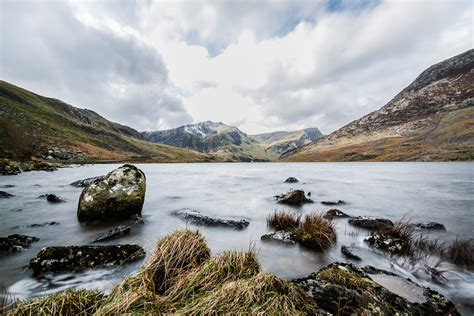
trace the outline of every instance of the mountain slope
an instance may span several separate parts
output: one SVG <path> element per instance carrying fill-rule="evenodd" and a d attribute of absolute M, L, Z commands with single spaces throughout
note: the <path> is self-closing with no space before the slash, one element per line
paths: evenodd
<path fill-rule="evenodd" d="M 383 107 L 304 147 L 287 154 L 286 161 L 340 161 L 363 160 L 470 160 L 474 159 L 474 49 L 433 65 L 423 72 L 408 86 Z"/>
<path fill-rule="evenodd" d="M 0 157 L 23 160 L 27 160 L 32 157 L 65 160 L 120 159 L 150 159 L 154 161 L 202 161 L 214 158 L 195 151 L 155 144 L 145 141 L 140 133 L 133 129 L 110 121 L 90 110 L 76 108 L 59 100 L 41 96 L 0 80 Z"/>
<path fill-rule="evenodd" d="M 256 140 L 263 146 L 264 146 L 266 151 L 271 151 L 281 155 L 294 150 L 322 137 L 324 135 L 316 128 L 309 128 L 305 129 L 291 132 L 285 131 L 280 131 L 276 132 L 253 135 L 251 136 Z"/>

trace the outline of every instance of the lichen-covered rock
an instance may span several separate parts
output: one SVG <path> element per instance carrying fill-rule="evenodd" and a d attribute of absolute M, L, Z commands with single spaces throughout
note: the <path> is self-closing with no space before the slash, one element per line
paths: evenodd
<path fill-rule="evenodd" d="M 322 201 L 321 204 L 326 205 L 338 205 L 345 204 L 345 201 L 341 200 L 337 200 L 339 201 Z"/>
<path fill-rule="evenodd" d="M 100 235 L 93 240 L 93 242 L 98 242 L 110 240 L 119 238 L 120 237 L 126 235 L 130 233 L 131 227 L 129 226 L 125 226 L 121 225 L 117 227 L 112 229 L 111 229 L 103 234 Z"/>
<path fill-rule="evenodd" d="M 313 201 L 305 196 L 305 192 L 302 190 L 290 190 L 289 192 L 276 196 L 275 197 L 278 202 L 278 203 L 292 205 L 300 205 L 304 203 L 313 203 Z"/>
<path fill-rule="evenodd" d="M 244 229 L 249 225 L 249 221 L 244 219 L 238 219 L 218 218 L 205 215 L 197 211 L 190 209 L 182 209 L 174 212 L 174 214 L 180 218 L 191 223 L 196 225 L 207 226 L 217 226 L 228 227 L 238 229 Z"/>
<path fill-rule="evenodd" d="M 293 231 L 287 231 L 282 230 L 267 234 L 261 236 L 261 240 L 264 241 L 273 241 L 286 244 L 296 244 L 296 239 L 295 232 Z"/>
<path fill-rule="evenodd" d="M 435 222 L 429 222 L 425 223 L 419 223 L 415 224 L 415 226 L 423 229 L 440 230 L 446 230 L 446 228 L 443 224 Z"/>
<path fill-rule="evenodd" d="M 0 191 L 0 198 L 9 198 L 14 196 L 14 195 L 4 191 Z"/>
<path fill-rule="evenodd" d="M 86 187 L 91 184 L 95 181 L 97 180 L 101 180 L 105 177 L 103 176 L 95 176 L 97 177 L 92 177 L 80 180 L 70 183 L 71 186 L 78 187 Z"/>
<path fill-rule="evenodd" d="M 35 242 L 39 241 L 39 238 L 30 236 L 15 234 L 4 237 L 0 237 L 0 254 L 3 253 L 12 253 L 22 251 L 32 243 Z"/>
<path fill-rule="evenodd" d="M 290 177 L 286 179 L 285 182 L 286 183 L 295 183 L 299 182 L 297 178 L 293 177 Z"/>
<path fill-rule="evenodd" d="M 405 240 L 400 238 L 396 238 L 386 234 L 382 230 L 377 232 L 373 233 L 368 237 L 363 240 L 369 244 L 369 245 L 375 248 L 388 252 L 392 254 L 399 255 L 407 253 L 409 250 L 410 245 L 408 240 Z"/>
<path fill-rule="evenodd" d="M 144 173 L 134 165 L 126 164 L 108 173 L 105 177 L 97 179 L 83 190 L 79 200 L 77 215 L 80 221 L 91 221 L 105 219 L 129 219 L 132 215 L 136 214 L 140 215 L 144 203 L 146 187 L 146 179 Z"/>
<path fill-rule="evenodd" d="M 329 209 L 324 215 L 324 217 L 329 219 L 338 218 L 345 218 L 350 217 L 350 216 L 343 212 L 337 209 Z"/>
<path fill-rule="evenodd" d="M 354 254 L 348 246 L 342 245 L 341 248 L 341 252 L 346 258 L 357 261 L 361 261 L 362 260 L 359 256 Z"/>
<path fill-rule="evenodd" d="M 383 218 L 377 217 L 361 216 L 357 216 L 359 217 L 354 217 L 348 220 L 349 224 L 363 228 L 370 229 L 380 229 L 393 226 L 393 222 L 391 220 Z"/>
<path fill-rule="evenodd" d="M 427 288 L 420 287 L 413 283 L 413 287 L 420 292 L 421 300 L 416 303 L 390 291 L 375 281 L 361 269 L 351 264 L 335 262 L 326 266 L 306 277 L 292 281 L 305 291 L 312 297 L 319 307 L 335 315 L 350 315 L 354 314 L 385 315 L 459 315 L 454 304 L 441 295 Z"/>
<path fill-rule="evenodd" d="M 145 252 L 143 248 L 137 245 L 114 245 L 110 246 L 70 246 L 48 247 L 42 249 L 30 262 L 30 267 L 33 271 L 34 275 L 38 275 L 51 272 L 72 271 L 78 271 L 88 269 L 108 266 L 119 265 L 135 261 L 145 256 Z"/>
<path fill-rule="evenodd" d="M 6 159 L 0 159 L 0 174 L 5 175 L 16 175 L 22 172 L 19 164 L 16 162 Z"/>

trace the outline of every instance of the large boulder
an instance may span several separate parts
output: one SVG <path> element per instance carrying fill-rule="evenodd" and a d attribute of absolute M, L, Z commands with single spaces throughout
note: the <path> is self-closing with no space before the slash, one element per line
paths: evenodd
<path fill-rule="evenodd" d="M 134 165 L 126 164 L 108 173 L 105 177 L 97 179 L 85 188 L 80 196 L 77 214 L 79 221 L 91 221 L 105 219 L 128 219 L 136 214 L 140 215 L 144 203 L 146 187 L 146 179 L 144 173 Z"/>

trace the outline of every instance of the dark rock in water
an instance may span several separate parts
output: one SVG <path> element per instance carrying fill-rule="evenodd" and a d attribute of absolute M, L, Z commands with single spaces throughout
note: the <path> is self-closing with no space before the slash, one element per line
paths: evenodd
<path fill-rule="evenodd" d="M 446 228 L 443 224 L 435 222 L 429 222 L 425 223 L 419 223 L 415 224 L 415 226 L 423 229 L 442 230 L 446 230 Z"/>
<path fill-rule="evenodd" d="M 309 191 L 307 194 L 308 197 L 310 197 L 312 193 Z"/>
<path fill-rule="evenodd" d="M 22 172 L 19 164 L 16 162 L 6 159 L 0 159 L 0 174 L 5 175 L 16 175 Z"/>
<path fill-rule="evenodd" d="M 94 268 L 116 265 L 121 265 L 135 261 L 145 256 L 145 252 L 143 248 L 137 245 L 113 245 L 109 246 L 71 246 L 49 247 L 43 248 L 30 262 L 30 267 L 33 271 L 34 275 L 38 275 L 51 272 L 72 271 L 77 271 Z"/>
<path fill-rule="evenodd" d="M 345 201 L 341 200 L 337 200 L 339 201 L 322 201 L 321 204 L 326 205 L 338 205 L 345 204 Z"/>
<path fill-rule="evenodd" d="M 97 177 L 92 177 L 81 180 L 78 180 L 69 184 L 72 186 L 77 187 L 86 187 L 91 184 L 95 181 L 99 181 L 103 179 L 105 177 L 103 176 L 95 176 Z"/>
<path fill-rule="evenodd" d="M 286 179 L 285 182 L 286 183 L 295 183 L 299 182 L 297 178 L 293 177 L 290 177 Z"/>
<path fill-rule="evenodd" d="M 314 202 L 310 199 L 306 198 L 305 193 L 303 190 L 292 190 L 288 192 L 275 197 L 278 202 L 278 203 L 292 205 L 300 205 L 304 203 L 312 203 Z"/>
<path fill-rule="evenodd" d="M 143 218 L 139 215 L 137 214 L 133 214 L 130 219 L 131 220 L 135 223 L 133 224 L 145 224 L 145 222 Z"/>
<path fill-rule="evenodd" d="M 61 203 L 66 201 L 62 199 L 62 198 L 54 194 L 45 194 L 41 195 L 37 198 L 46 198 L 47 201 L 53 203 Z"/>
<path fill-rule="evenodd" d="M 11 212 L 21 212 L 24 210 L 21 208 L 17 208 L 9 210 Z"/>
<path fill-rule="evenodd" d="M 409 244 L 407 240 L 391 237 L 393 236 L 385 235 L 382 230 L 381 232 L 376 232 L 372 234 L 368 237 L 364 239 L 370 246 L 381 250 L 386 251 L 392 254 L 402 254 L 406 253 L 409 249 Z"/>
<path fill-rule="evenodd" d="M 143 207 L 145 197 L 146 185 L 146 179 L 144 173 L 134 165 L 126 164 L 110 172 L 103 178 L 97 179 L 83 190 L 79 200 L 79 204 L 77 214 L 79 221 L 88 221 L 112 219 L 129 219 L 132 215 L 136 214 L 140 215 Z"/>
<path fill-rule="evenodd" d="M 16 186 L 13 185 L 4 185 L 0 186 L 0 188 L 12 188 Z"/>
<path fill-rule="evenodd" d="M 382 269 L 377 268 L 370 265 L 365 265 L 367 266 L 360 267 L 361 270 L 368 274 L 374 275 L 381 274 L 392 276 L 398 276 L 398 275 L 390 271 L 389 271 Z"/>
<path fill-rule="evenodd" d="M 61 223 L 53 221 L 51 222 L 45 222 L 40 224 L 38 223 L 32 224 L 27 226 L 30 227 L 40 227 L 47 226 L 58 225 Z"/>
<path fill-rule="evenodd" d="M 100 235 L 96 238 L 95 238 L 93 242 L 98 242 L 105 241 L 118 238 L 122 236 L 126 235 L 130 233 L 131 227 L 129 226 L 125 226 L 121 225 L 108 231 L 105 233 Z"/>
<path fill-rule="evenodd" d="M 354 217 L 348 220 L 349 224 L 363 228 L 370 229 L 379 229 L 387 227 L 391 227 L 393 226 L 393 222 L 391 220 L 383 218 L 375 217 L 371 217 L 363 216 L 365 217 L 357 216 L 359 217 Z"/>
<path fill-rule="evenodd" d="M 218 226 L 229 227 L 237 229 L 244 229 L 249 225 L 249 221 L 242 219 L 233 219 L 217 218 L 205 215 L 197 211 L 189 209 L 183 209 L 175 212 L 174 214 L 180 218 L 189 222 L 196 225 L 209 226 Z"/>
<path fill-rule="evenodd" d="M 4 191 L 0 191 L 0 198 L 9 198 L 14 196 L 14 195 Z"/>
<path fill-rule="evenodd" d="M 343 212 L 337 209 L 329 209 L 324 215 L 324 217 L 329 219 L 338 218 L 345 218 L 350 217 L 350 216 Z"/>
<path fill-rule="evenodd" d="M 272 233 L 266 234 L 261 236 L 261 240 L 264 241 L 273 241 L 282 243 L 287 244 L 296 244 L 296 240 L 295 233 L 293 232 L 280 230 Z"/>
<path fill-rule="evenodd" d="M 342 245 L 341 248 L 341 252 L 346 258 L 357 261 L 361 261 L 362 259 L 358 256 L 352 253 L 352 252 L 349 248 L 344 245 Z"/>
<path fill-rule="evenodd" d="M 4 237 L 0 237 L 0 252 L 3 253 L 12 253 L 22 251 L 32 243 L 35 242 L 39 241 L 39 238 L 30 236 L 15 234 Z"/>
<path fill-rule="evenodd" d="M 320 308 L 334 315 L 349 315 L 353 314 L 380 315 L 459 315 L 454 304 L 440 294 L 429 289 L 412 284 L 415 290 L 419 292 L 421 300 L 415 302 L 390 291 L 376 282 L 361 269 L 351 264 L 335 262 L 326 266 L 304 278 L 293 280 L 293 282 L 305 291 L 317 304 Z"/>

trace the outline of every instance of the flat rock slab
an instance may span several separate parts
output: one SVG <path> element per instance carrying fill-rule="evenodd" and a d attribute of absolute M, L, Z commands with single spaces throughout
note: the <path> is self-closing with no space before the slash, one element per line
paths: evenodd
<path fill-rule="evenodd" d="M 71 186 L 78 187 L 86 187 L 91 184 L 95 181 L 99 181 L 104 179 L 104 176 L 95 176 L 97 177 L 92 177 L 80 180 L 70 183 Z"/>
<path fill-rule="evenodd" d="M 129 226 L 125 226 L 121 225 L 108 231 L 103 234 L 100 235 L 93 240 L 93 242 L 98 242 L 110 240 L 119 238 L 120 237 L 126 235 L 130 233 L 131 227 Z"/>
<path fill-rule="evenodd" d="M 48 247 L 42 249 L 30 262 L 30 267 L 33 271 L 34 275 L 39 275 L 45 273 L 55 272 L 76 271 L 101 267 L 121 265 L 135 261 L 145 256 L 145 252 L 143 248 L 138 245 L 112 245 L 110 246 L 70 246 Z"/>
<path fill-rule="evenodd" d="M 380 229 L 393 226 L 393 222 L 391 220 L 383 218 L 377 217 L 361 216 L 357 216 L 359 217 L 354 217 L 350 219 L 349 219 L 348 223 L 355 226 L 368 229 Z"/>
<path fill-rule="evenodd" d="M 278 203 L 290 205 L 294 205 L 294 206 L 303 204 L 304 203 L 313 203 L 313 201 L 305 196 L 305 192 L 302 190 L 290 190 L 289 192 L 279 195 L 275 196 L 275 200 L 276 199 Z"/>
<path fill-rule="evenodd" d="M 236 229 L 244 229 L 249 225 L 249 221 L 244 219 L 233 219 L 212 217 L 201 213 L 198 211 L 190 209 L 183 209 L 174 212 L 175 215 L 184 220 L 196 225 L 207 226 L 215 226 L 228 227 Z"/>
<path fill-rule="evenodd" d="M 261 240 L 264 241 L 272 241 L 287 244 L 296 244 L 296 240 L 295 233 L 293 232 L 285 231 L 282 230 L 267 234 L 261 236 Z"/>
<path fill-rule="evenodd" d="M 29 246 L 31 243 L 39 241 L 39 238 L 25 235 L 14 234 L 6 237 L 0 237 L 0 252 L 3 253 L 10 253 L 19 252 L 25 250 L 25 248 Z"/>
<path fill-rule="evenodd" d="M 342 200 L 337 200 L 339 201 L 322 201 L 321 204 L 326 205 L 341 205 L 346 203 L 346 202 Z"/>

